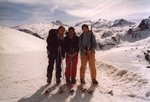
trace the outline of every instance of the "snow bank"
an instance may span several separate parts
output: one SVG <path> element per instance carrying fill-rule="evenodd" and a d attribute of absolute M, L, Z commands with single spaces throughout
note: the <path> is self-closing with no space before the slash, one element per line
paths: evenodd
<path fill-rule="evenodd" d="M 18 53 L 28 51 L 44 51 L 46 49 L 46 45 L 45 41 L 44 41 L 33 36 L 19 31 L 5 27 L 0 26 L 0 53 Z"/>

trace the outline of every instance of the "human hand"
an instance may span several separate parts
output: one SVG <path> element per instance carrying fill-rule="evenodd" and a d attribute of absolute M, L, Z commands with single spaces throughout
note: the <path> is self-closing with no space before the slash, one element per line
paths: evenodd
<path fill-rule="evenodd" d="M 93 52 L 90 50 L 89 49 L 87 53 L 90 54 Z"/>

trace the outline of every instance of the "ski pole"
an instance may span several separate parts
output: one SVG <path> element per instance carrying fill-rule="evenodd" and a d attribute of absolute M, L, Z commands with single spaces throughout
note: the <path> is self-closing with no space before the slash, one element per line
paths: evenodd
<path fill-rule="evenodd" d="M 57 55 L 56 53 L 57 57 L 56 62 L 56 68 L 58 66 L 59 57 L 60 55 L 59 54 L 59 50 L 57 50 Z M 54 79 L 54 84 L 56 80 L 56 76 Z M 56 69 L 55 70 L 55 75 L 56 73 Z"/>
<path fill-rule="evenodd" d="M 61 62 L 61 68 L 63 73 L 62 77 L 63 83 L 65 83 L 64 78 L 65 80 L 64 76 L 65 76 L 64 66 L 63 68 L 63 63 L 62 52 L 60 50 L 59 54 L 60 52 Z"/>
<path fill-rule="evenodd" d="M 73 64 L 72 60 L 73 60 L 71 56 L 70 58 L 70 76 L 72 79 L 72 64 Z"/>

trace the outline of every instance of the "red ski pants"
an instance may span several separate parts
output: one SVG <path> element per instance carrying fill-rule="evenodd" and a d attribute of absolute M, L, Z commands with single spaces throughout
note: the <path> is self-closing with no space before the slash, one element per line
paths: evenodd
<path fill-rule="evenodd" d="M 76 78 L 77 67 L 78 59 L 78 55 L 75 55 L 75 56 L 71 58 L 67 55 L 66 56 L 66 68 L 65 75 L 66 79 L 75 78 Z"/>

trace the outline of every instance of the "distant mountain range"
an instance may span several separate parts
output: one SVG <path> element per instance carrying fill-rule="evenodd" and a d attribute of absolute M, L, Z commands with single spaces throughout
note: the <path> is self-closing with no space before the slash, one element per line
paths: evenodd
<path fill-rule="evenodd" d="M 75 26 L 74 25 L 77 35 L 79 35 L 82 33 L 81 28 L 82 25 L 85 24 L 89 25 L 90 30 L 92 30 L 93 31 L 95 36 L 96 36 L 97 44 L 99 45 L 98 48 L 106 50 L 116 46 L 121 43 L 125 41 L 134 42 L 138 40 L 143 39 L 149 36 L 149 33 L 147 33 L 150 29 L 150 18 L 146 18 L 148 19 L 143 19 L 140 24 L 137 24 L 133 22 L 125 20 L 126 19 L 119 19 L 112 21 L 108 21 L 104 19 L 100 19 L 95 22 L 90 21 L 92 20 L 87 20 L 76 23 Z M 47 24 L 42 23 L 32 24 L 21 25 L 13 27 L 13 29 L 19 30 L 35 36 L 42 39 L 46 39 L 48 35 L 48 31 L 51 29 L 56 29 L 61 25 L 63 25 L 66 29 L 67 30 L 69 26 L 70 25 L 65 24 L 58 20 Z"/>

